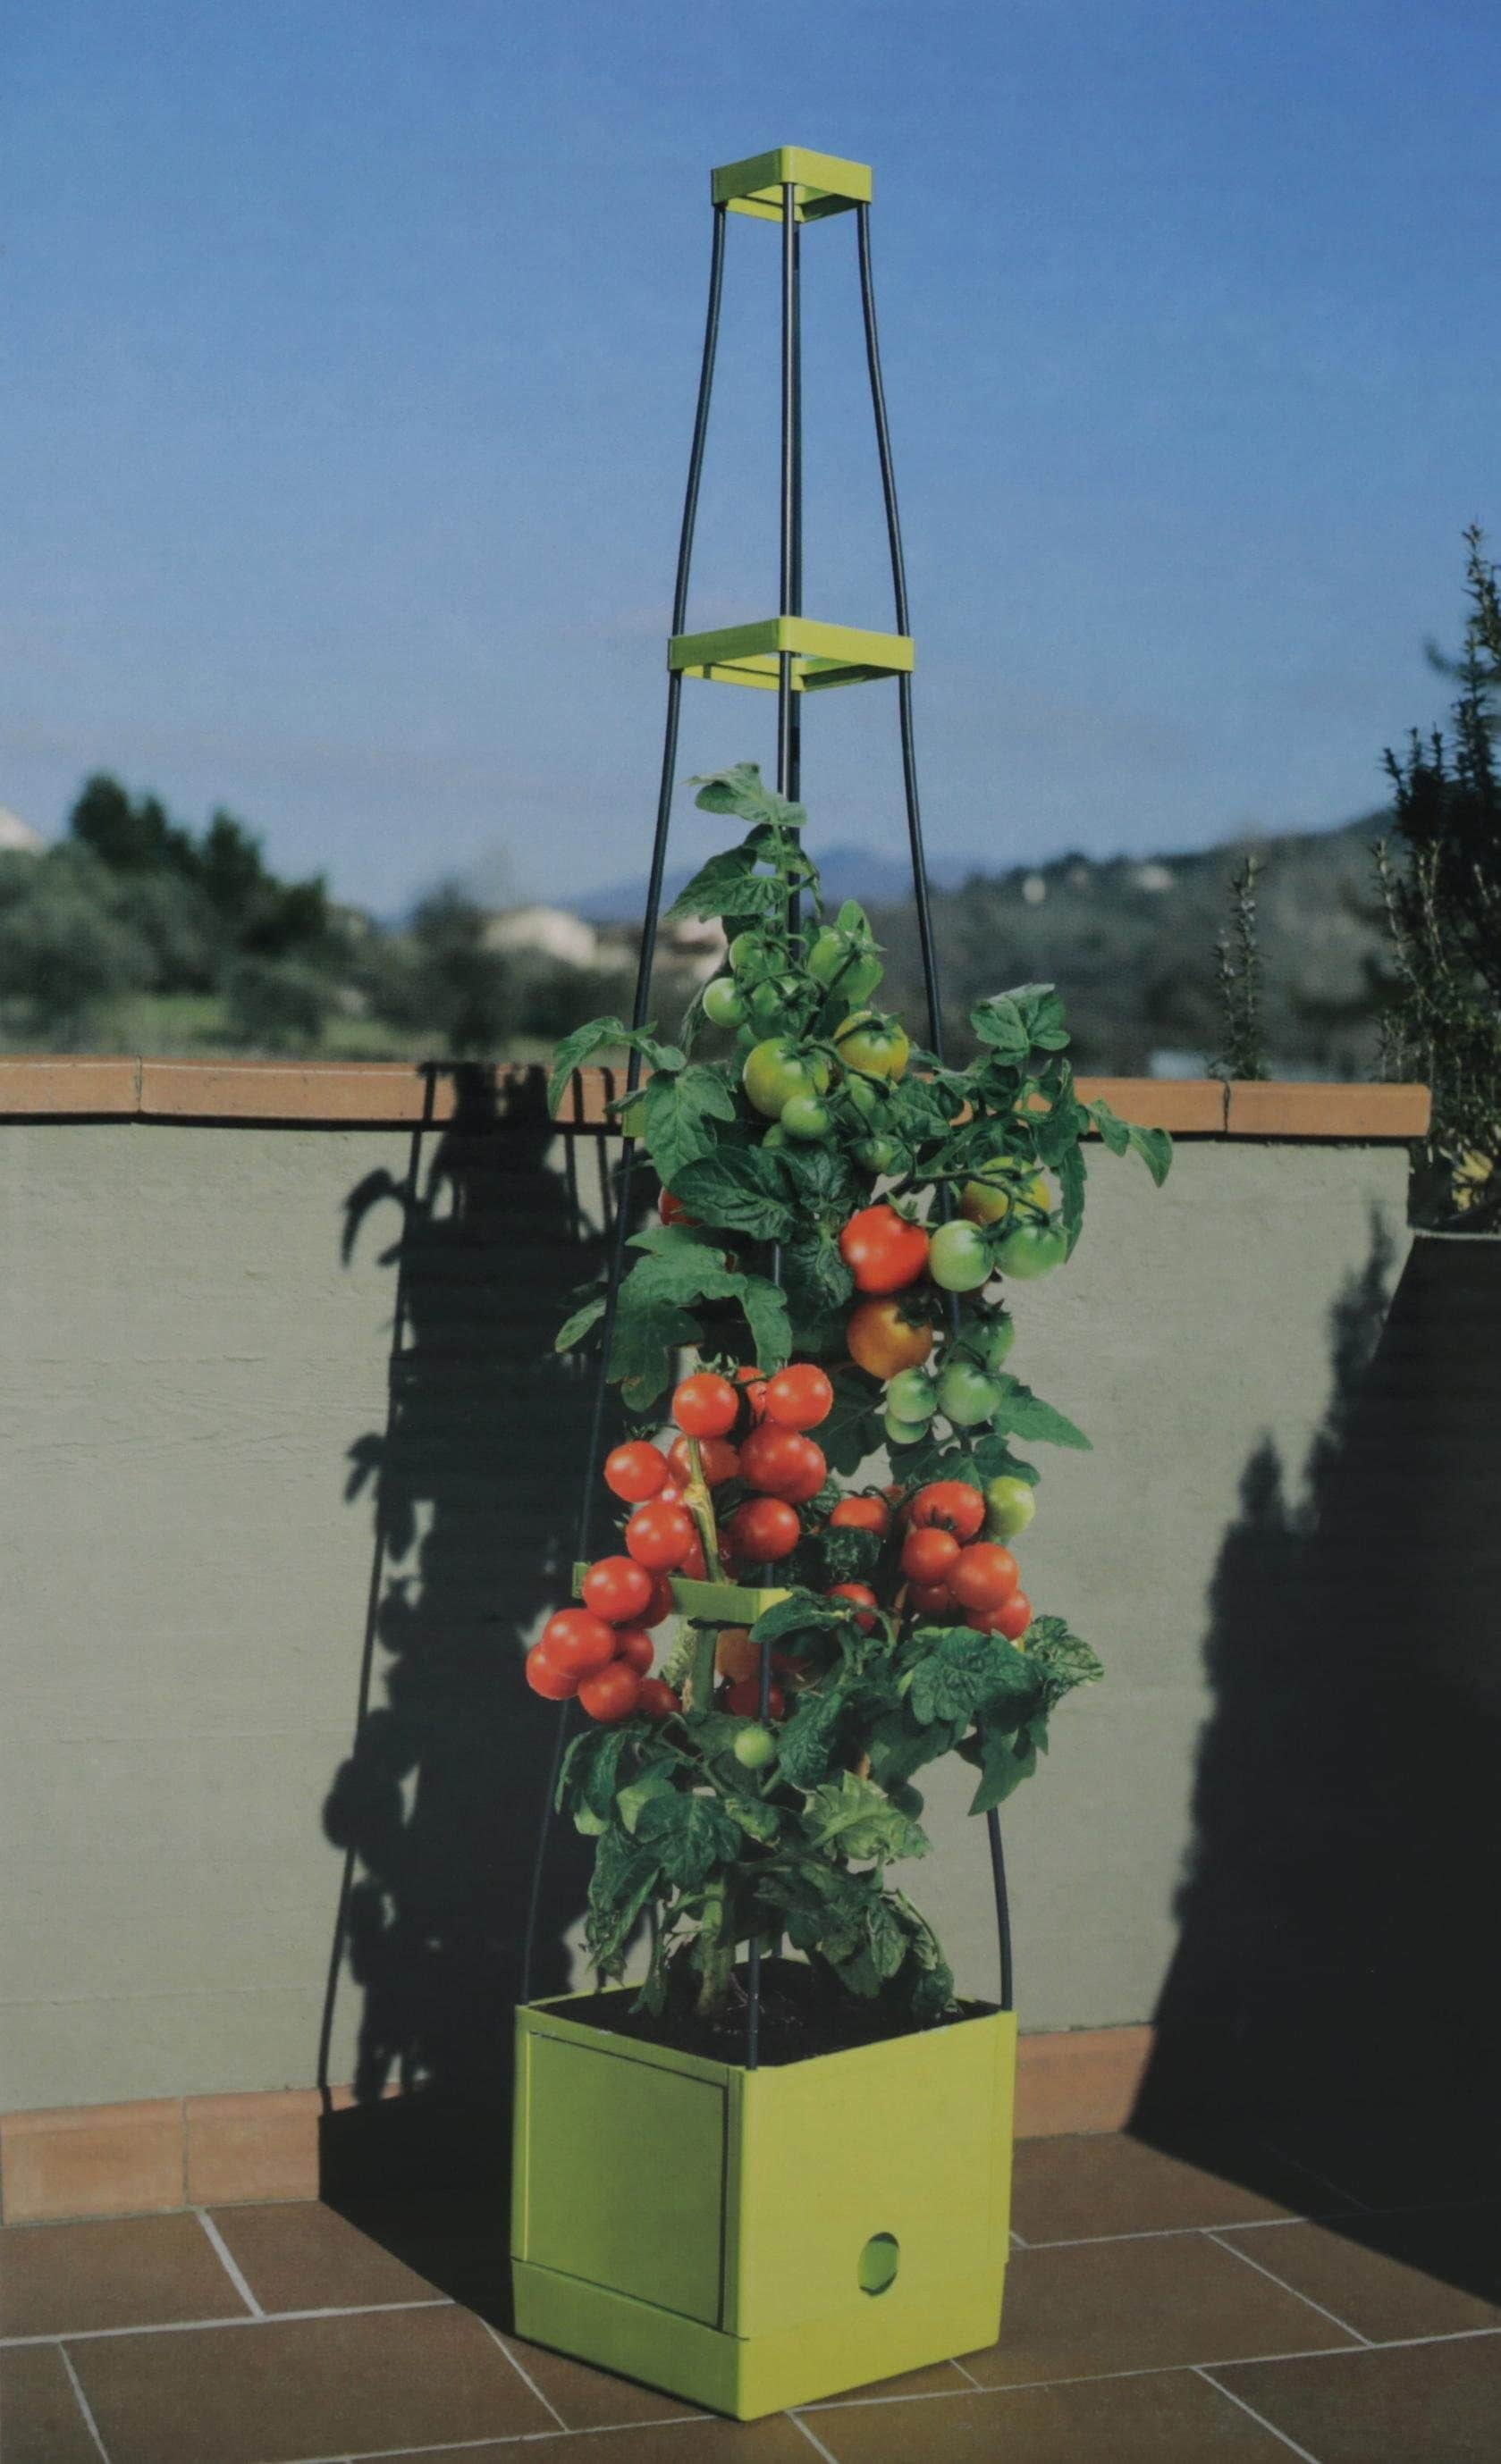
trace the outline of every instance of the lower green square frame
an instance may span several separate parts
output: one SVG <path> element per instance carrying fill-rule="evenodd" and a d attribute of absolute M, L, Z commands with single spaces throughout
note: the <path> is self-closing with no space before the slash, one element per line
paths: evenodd
<path fill-rule="evenodd" d="M 938 2028 L 790 2064 L 755 2069 L 674 2052 L 569 2018 L 569 1997 L 519 2010 L 512 2242 L 517 2330 L 523 2337 L 737 2418 L 753 2418 L 991 2344 L 999 2327 L 1008 2246 L 1016 2028 L 1015 2015 L 988 2010 Z"/>

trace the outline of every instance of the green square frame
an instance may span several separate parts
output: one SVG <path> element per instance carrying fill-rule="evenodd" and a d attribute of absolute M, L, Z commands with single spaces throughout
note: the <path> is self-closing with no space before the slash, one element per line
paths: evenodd
<path fill-rule="evenodd" d="M 777 691 L 782 653 L 791 654 L 793 692 L 806 693 L 913 672 L 916 659 L 913 638 L 828 624 L 801 616 L 781 615 L 744 625 L 671 638 L 668 650 L 669 671 L 714 681 Z"/>
<path fill-rule="evenodd" d="M 790 185 L 795 188 L 794 218 L 799 224 L 821 219 L 872 202 L 873 173 L 868 165 L 796 146 L 781 146 L 755 157 L 714 169 L 710 177 L 713 205 L 760 219 L 782 222 L 784 214 L 784 189 Z"/>

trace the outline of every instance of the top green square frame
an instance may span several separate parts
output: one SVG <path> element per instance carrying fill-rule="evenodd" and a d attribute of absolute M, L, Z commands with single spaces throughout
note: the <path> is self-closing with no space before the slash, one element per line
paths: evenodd
<path fill-rule="evenodd" d="M 777 223 L 783 219 L 784 187 L 795 187 L 794 212 L 797 223 L 821 219 L 872 201 L 873 176 L 870 166 L 795 146 L 784 146 L 714 170 L 710 176 L 713 205 Z"/>

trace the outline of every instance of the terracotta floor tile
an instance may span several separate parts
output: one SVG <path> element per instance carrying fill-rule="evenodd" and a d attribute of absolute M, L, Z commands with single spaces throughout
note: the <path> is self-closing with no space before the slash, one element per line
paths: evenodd
<path fill-rule="evenodd" d="M 894 2399 L 965 2392 L 972 2385 L 960 2367 L 951 2361 L 937 2364 L 884 2379 L 866 2383 L 828 2402 Z"/>
<path fill-rule="evenodd" d="M 550 2438 L 531 2439 L 520 2449 L 488 2445 L 461 2450 L 452 2448 L 383 2456 L 380 2464 L 816 2464 L 816 2451 L 784 2413 L 747 2424 L 701 2416 L 691 2428 L 678 2424 L 635 2427 L 584 2436 L 562 2433 Z"/>
<path fill-rule="evenodd" d="M 655 2421 L 708 2417 L 696 2409 L 669 2394 L 597 2368 L 508 2334 L 504 2340 L 524 2374 L 532 2380 L 570 2431 Z"/>
<path fill-rule="evenodd" d="M 154 2333 L 80 2342 L 69 2348 L 98 2422 L 110 2464 L 277 2464 L 279 2460 L 518 2436 L 555 2425 L 483 2324 L 456 2307 L 443 2307 L 177 2333 Z"/>
<path fill-rule="evenodd" d="M 99 2453 L 86 2424 L 58 2349 L 51 2344 L 0 2353 L 0 2451 L 7 2464 L 99 2464 Z"/>
<path fill-rule="evenodd" d="M 269 2312 L 349 2307 L 434 2299 L 437 2289 L 328 2207 L 313 2202 L 257 2207 L 232 2207 L 212 2211 L 213 2220 L 260 2305 Z"/>
<path fill-rule="evenodd" d="M 1501 2420 L 1501 2334 L 1231 2368 L 1215 2373 L 1223 2384 L 1325 2464 L 1495 2464 Z"/>
<path fill-rule="evenodd" d="M 8 2228 L 0 2233 L 0 2335 L 7 2338 L 243 2316 L 247 2310 L 196 2215 L 175 2214 Z"/>
<path fill-rule="evenodd" d="M 1020 2143 L 1016 2148 L 1012 2220 L 1015 2231 L 1028 2246 L 1104 2235 L 1248 2222 L 1264 2217 L 1303 2211 L 1304 2203 L 1292 2208 L 1201 2167 L 1125 2136 L 1077 2136 Z"/>
<path fill-rule="evenodd" d="M 1490 2207 L 1360 2220 L 1336 2228 L 1295 2223 L 1224 2235 L 1225 2240 L 1377 2343 L 1501 2325 L 1501 2208 Z"/>
<path fill-rule="evenodd" d="M 1267 2354 L 1311 2351 L 1353 2341 L 1304 2301 L 1272 2284 L 1229 2251 L 1203 2236 L 1187 2233 L 1155 2239 L 1088 2243 L 1073 2248 L 1019 2252 L 1010 2264 L 1000 2343 L 977 2354 L 960 2356 L 963 2367 L 988 2387 Z"/>
<path fill-rule="evenodd" d="M 812 2426 L 838 2464 L 994 2464 L 1006 2457 L 1018 2464 L 1289 2464 L 1286 2445 L 1191 2371 L 1173 2372 L 904 2406 L 820 2409 Z"/>

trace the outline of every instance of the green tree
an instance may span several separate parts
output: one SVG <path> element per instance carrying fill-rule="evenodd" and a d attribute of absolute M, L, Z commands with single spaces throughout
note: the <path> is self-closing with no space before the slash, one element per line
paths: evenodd
<path fill-rule="evenodd" d="M 1395 792 L 1395 830 L 1408 861 L 1401 866 L 1384 841 L 1376 852 L 1395 954 L 1396 982 L 1384 1023 L 1388 1075 L 1423 1077 L 1432 1089 L 1434 1115 L 1420 1175 L 1419 1212 L 1432 1221 L 1464 1221 L 1472 1228 L 1501 1224 L 1501 795 L 1494 740 L 1501 718 L 1501 593 L 1478 526 L 1467 532 L 1468 615 L 1462 656 L 1449 670 L 1461 683 L 1450 734 L 1412 735 L 1405 754 L 1384 756 Z"/>

